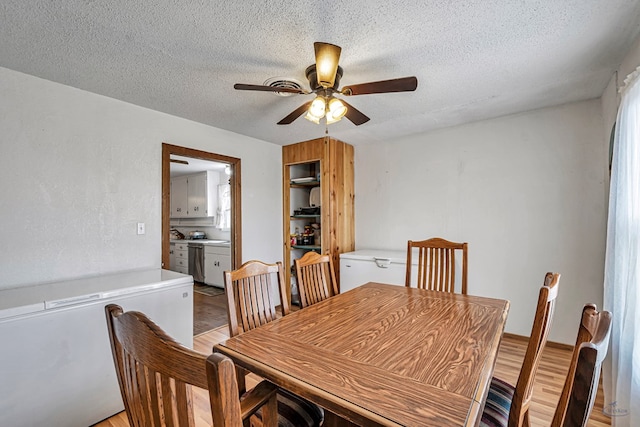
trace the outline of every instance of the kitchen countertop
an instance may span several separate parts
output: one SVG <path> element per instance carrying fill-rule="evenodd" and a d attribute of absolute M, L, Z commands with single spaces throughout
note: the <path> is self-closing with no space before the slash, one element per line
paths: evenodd
<path fill-rule="evenodd" d="M 207 246 L 211 246 L 230 247 L 230 241 L 226 240 L 218 239 L 192 239 L 194 240 L 188 239 L 170 239 L 170 243 L 199 243 Z"/>

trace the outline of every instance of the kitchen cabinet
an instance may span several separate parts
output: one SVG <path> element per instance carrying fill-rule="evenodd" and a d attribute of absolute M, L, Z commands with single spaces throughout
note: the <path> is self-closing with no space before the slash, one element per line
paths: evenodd
<path fill-rule="evenodd" d="M 224 282 L 223 275 L 224 271 L 231 270 L 231 264 L 230 245 L 221 246 L 204 244 L 204 280 L 205 284 L 222 288 L 224 288 Z"/>
<path fill-rule="evenodd" d="M 326 137 L 289 145 L 283 147 L 283 252 L 285 283 L 293 283 L 291 269 L 294 259 L 300 258 L 305 252 L 311 250 L 332 256 L 336 275 L 339 282 L 339 253 L 354 251 L 355 247 L 354 208 L 354 179 L 353 146 L 330 137 Z M 306 225 L 319 224 L 319 232 L 315 232 L 313 245 L 300 243 L 297 238 L 294 245 L 291 235 L 298 229 L 302 233 Z M 287 296 L 291 302 L 291 286 L 287 286 Z M 318 204 L 315 209 L 311 206 L 312 197 Z"/>
<path fill-rule="evenodd" d="M 171 213 L 171 217 L 178 218 L 187 217 L 187 212 L 188 176 L 180 176 L 171 179 L 170 199 Z"/>
<path fill-rule="evenodd" d="M 189 274 L 188 269 L 188 246 L 187 242 L 176 242 L 170 244 L 170 266 L 170 270 L 185 274 Z M 173 265 L 171 262 L 173 256 Z M 171 248 L 173 252 L 173 254 L 171 254 Z"/>
<path fill-rule="evenodd" d="M 214 171 L 206 171 L 198 173 L 171 178 L 170 202 L 171 210 L 171 218 L 197 218 L 212 217 L 216 215 L 218 203 L 217 196 L 217 187 L 219 183 L 220 177 L 219 173 Z"/>
<path fill-rule="evenodd" d="M 176 266 L 175 261 L 175 244 L 174 242 L 170 242 L 169 247 L 170 247 L 169 252 L 169 270 L 174 271 L 175 271 Z"/>

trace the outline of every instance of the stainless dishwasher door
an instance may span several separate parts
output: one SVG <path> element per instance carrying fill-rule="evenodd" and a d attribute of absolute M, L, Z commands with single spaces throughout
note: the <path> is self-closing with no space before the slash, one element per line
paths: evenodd
<path fill-rule="evenodd" d="M 204 282 L 204 245 L 196 243 L 189 243 L 188 246 L 188 273 L 193 276 L 194 282 Z"/>

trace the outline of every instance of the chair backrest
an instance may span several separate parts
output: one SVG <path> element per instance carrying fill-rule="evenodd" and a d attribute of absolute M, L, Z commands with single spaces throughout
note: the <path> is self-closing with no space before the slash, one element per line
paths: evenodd
<path fill-rule="evenodd" d="M 594 404 L 597 393 L 602 363 L 607 354 L 609 338 L 611 327 L 611 313 L 606 311 L 598 312 L 595 304 L 587 304 L 583 309 L 575 347 L 567 376 L 552 423 L 552 427 L 569 427 L 586 426 Z"/>
<path fill-rule="evenodd" d="M 467 254 L 468 244 L 452 242 L 441 238 L 432 238 L 427 240 L 417 241 L 408 240 L 406 271 L 405 286 L 411 287 L 411 280 L 412 258 L 413 248 L 418 248 L 418 265 L 417 280 L 416 287 L 425 289 L 449 292 L 455 292 L 455 261 L 456 251 L 460 251 L 462 256 L 461 283 L 461 294 L 467 294 Z"/>
<path fill-rule="evenodd" d="M 528 413 L 532 395 L 534 381 L 542 355 L 542 351 L 546 343 L 551 326 L 556 300 L 558 294 L 560 274 L 548 272 L 545 276 L 544 283 L 540 290 L 532 329 L 521 370 L 517 381 L 509 415 L 508 426 L 515 426 L 528 425 L 528 422 L 524 422 L 525 418 L 528 420 Z"/>
<path fill-rule="evenodd" d="M 328 254 L 322 255 L 312 251 L 309 251 L 300 258 L 294 261 L 296 270 L 297 281 L 300 298 L 301 308 L 306 307 L 338 294 L 337 284 L 334 270 L 332 257 Z"/>
<path fill-rule="evenodd" d="M 225 290 L 228 302 L 228 314 L 229 332 L 232 337 L 272 321 L 276 319 L 276 302 L 272 295 L 273 286 L 277 285 L 282 307 L 282 315 L 289 314 L 289 307 L 283 275 L 282 263 L 268 264 L 254 260 L 245 263 L 236 270 L 224 272 Z"/>
<path fill-rule="evenodd" d="M 240 400 L 233 361 L 222 355 L 214 354 L 207 363 L 207 356 L 192 350 L 175 341 L 145 315 L 135 311 L 124 312 L 120 306 L 111 303 L 105 309 L 112 352 L 121 394 L 131 427 L 178 426 L 194 426 L 192 386 L 209 390 L 212 416 L 216 426 L 239 427 L 243 425 L 242 412 L 247 410 Z M 263 403 L 246 402 L 253 405 L 249 412 L 254 413 Z M 275 399 L 269 400 L 270 408 L 275 408 Z M 209 385 L 217 385 L 212 390 Z"/>

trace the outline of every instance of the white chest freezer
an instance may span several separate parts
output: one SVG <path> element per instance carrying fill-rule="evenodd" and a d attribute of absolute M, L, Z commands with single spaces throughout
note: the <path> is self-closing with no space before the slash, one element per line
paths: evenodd
<path fill-rule="evenodd" d="M 191 276 L 165 270 L 152 269 L 0 290 L 0 362 L 0 426 L 24 427 L 37 426 L 66 427 L 83 427 L 94 424 L 123 410 L 124 406 L 117 381 L 108 334 L 104 306 L 111 303 L 119 304 L 125 311 L 134 310 L 142 311 L 176 340 L 189 347 L 193 346 L 193 281 Z"/>
<path fill-rule="evenodd" d="M 372 249 L 363 249 L 356 251 L 340 254 L 340 292 L 342 293 L 369 282 L 374 282 L 404 286 L 405 283 L 407 251 Z M 412 260 L 412 280 L 415 281 L 417 274 L 417 261 L 414 256 Z"/>

